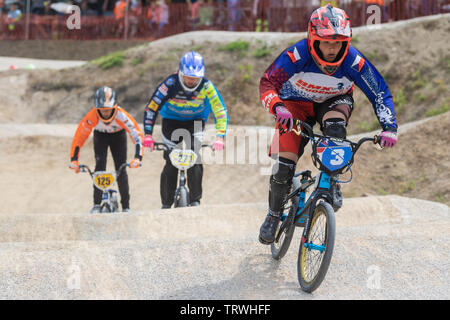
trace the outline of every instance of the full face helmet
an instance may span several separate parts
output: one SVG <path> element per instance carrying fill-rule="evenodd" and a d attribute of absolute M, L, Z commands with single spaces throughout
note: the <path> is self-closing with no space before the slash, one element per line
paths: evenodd
<path fill-rule="evenodd" d="M 203 58 L 200 54 L 194 51 L 184 53 L 180 61 L 178 73 L 179 80 L 184 90 L 188 92 L 192 92 L 196 90 L 200 84 L 205 72 L 205 68 Z M 184 77 L 190 77 L 199 79 L 192 85 L 186 85 Z"/>
<path fill-rule="evenodd" d="M 95 106 L 97 110 L 99 117 L 103 122 L 107 124 L 111 122 L 114 118 L 117 111 L 116 92 L 108 86 L 104 86 L 96 90 L 94 97 L 95 101 Z M 114 110 L 108 118 L 104 118 L 100 110 Z"/>
<path fill-rule="evenodd" d="M 318 8 L 312 14 L 308 26 L 308 48 L 310 53 L 316 62 L 326 74 L 333 74 L 341 64 L 347 55 L 350 45 L 350 41 L 352 37 L 352 32 L 349 18 L 343 9 L 332 7 L 329 3 L 326 6 Z M 341 42 L 343 43 L 342 47 L 335 60 L 331 62 L 325 61 L 323 54 L 319 48 L 320 41 L 330 41 Z"/>

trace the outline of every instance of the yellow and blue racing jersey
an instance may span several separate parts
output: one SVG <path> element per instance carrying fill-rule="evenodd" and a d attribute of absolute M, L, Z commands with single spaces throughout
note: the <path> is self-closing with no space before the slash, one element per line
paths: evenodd
<path fill-rule="evenodd" d="M 200 119 L 207 122 L 210 112 L 212 111 L 216 124 L 216 135 L 223 137 L 225 136 L 228 124 L 228 115 L 225 104 L 218 91 L 211 81 L 205 78 L 202 79 L 200 84 L 194 92 L 187 92 L 181 87 L 177 73 L 171 75 L 162 82 L 155 91 L 145 109 L 144 120 L 144 126 L 145 134 L 152 134 L 158 113 L 161 113 L 162 118 L 183 121 L 190 121 Z"/>

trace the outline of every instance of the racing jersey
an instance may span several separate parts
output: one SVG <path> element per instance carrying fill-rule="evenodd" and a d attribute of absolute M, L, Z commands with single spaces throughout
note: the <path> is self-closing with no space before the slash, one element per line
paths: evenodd
<path fill-rule="evenodd" d="M 143 140 L 143 135 L 137 123 L 133 117 L 120 107 L 117 107 L 117 110 L 113 120 L 107 124 L 99 119 L 99 115 L 96 108 L 92 108 L 80 122 L 76 130 L 72 143 L 70 155 L 72 161 L 78 160 L 80 150 L 89 136 L 92 130 L 105 133 L 114 133 L 125 129 L 129 134 L 135 146 L 135 158 L 142 160 L 143 152 L 142 144 Z"/>
<path fill-rule="evenodd" d="M 191 92 L 184 91 L 179 81 L 177 73 L 171 75 L 162 82 L 155 91 L 145 109 L 144 120 L 144 128 L 145 134 L 152 134 L 154 125 L 159 111 L 161 114 L 162 118 L 183 121 L 188 121 L 200 119 L 207 121 L 210 113 L 212 111 L 216 124 L 216 135 L 223 137 L 225 136 L 228 124 L 228 116 L 225 104 L 222 98 L 212 82 L 204 77 L 195 91 Z"/>
<path fill-rule="evenodd" d="M 397 126 L 392 97 L 385 81 L 373 65 L 354 47 L 350 46 L 348 54 L 334 74 L 327 75 L 321 71 L 314 61 L 308 50 L 307 40 L 305 39 L 284 50 L 266 71 L 260 81 L 260 92 L 261 102 L 270 113 L 274 113 L 273 109 L 276 104 L 286 100 L 313 102 L 321 103 L 331 98 L 345 94 L 353 94 L 354 83 L 363 91 L 372 104 L 374 111 L 383 130 L 396 131 Z"/>

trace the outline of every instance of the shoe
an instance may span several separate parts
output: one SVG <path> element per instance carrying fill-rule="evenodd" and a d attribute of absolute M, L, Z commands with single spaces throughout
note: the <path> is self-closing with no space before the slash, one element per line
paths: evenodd
<path fill-rule="evenodd" d="M 171 205 L 162 205 L 161 209 L 170 209 L 171 207 Z"/>
<path fill-rule="evenodd" d="M 342 206 L 343 202 L 343 198 L 342 193 L 340 189 L 340 185 L 336 183 L 335 185 L 334 183 L 334 187 L 332 191 L 333 203 L 333 208 L 336 213 Z"/>
<path fill-rule="evenodd" d="M 100 210 L 101 206 L 96 204 L 97 205 L 94 205 L 90 211 L 91 214 L 100 213 Z"/>
<path fill-rule="evenodd" d="M 121 211 L 124 213 L 130 213 L 130 209 L 129 208 L 125 208 Z"/>
<path fill-rule="evenodd" d="M 194 201 L 190 203 L 190 206 L 199 206 L 200 205 L 200 201 Z"/>
<path fill-rule="evenodd" d="M 273 243 L 278 225 L 280 221 L 280 217 L 269 214 L 266 218 L 260 229 L 259 240 L 262 244 L 266 244 L 267 245 Z"/>

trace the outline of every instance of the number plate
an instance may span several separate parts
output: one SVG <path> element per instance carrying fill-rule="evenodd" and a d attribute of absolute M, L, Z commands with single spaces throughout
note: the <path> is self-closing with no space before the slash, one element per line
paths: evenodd
<path fill-rule="evenodd" d="M 331 171 L 339 170 L 347 165 L 352 158 L 353 154 L 352 150 L 348 142 L 336 142 L 329 140 L 322 140 L 318 145 L 316 150 L 318 158 L 322 165 Z"/>
<path fill-rule="evenodd" d="M 112 187 L 115 181 L 115 177 L 114 174 L 107 172 L 98 172 L 94 174 L 94 185 L 101 190 L 106 190 Z"/>
<path fill-rule="evenodd" d="M 190 150 L 185 150 L 173 149 L 169 156 L 172 163 L 177 169 L 182 170 L 188 169 L 194 165 L 197 159 L 197 156 L 194 151 Z"/>

